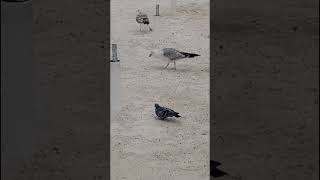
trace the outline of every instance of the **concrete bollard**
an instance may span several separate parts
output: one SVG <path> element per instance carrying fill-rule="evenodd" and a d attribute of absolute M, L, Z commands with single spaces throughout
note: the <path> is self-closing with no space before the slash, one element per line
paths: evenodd
<path fill-rule="evenodd" d="M 118 59 L 117 48 L 117 44 L 112 44 L 112 58 L 111 62 L 118 62 L 121 60 Z"/>
<path fill-rule="evenodd" d="M 159 11 L 159 6 L 161 5 L 157 4 L 156 5 L 156 12 L 155 16 L 160 16 Z"/>
<path fill-rule="evenodd" d="M 112 118 L 119 112 L 121 107 L 120 104 L 121 87 L 120 78 L 120 60 L 118 59 L 117 50 L 117 46 L 116 44 L 112 44 L 112 59 L 110 62 L 110 87 L 111 85 L 110 94 L 110 102 L 111 118 Z"/>

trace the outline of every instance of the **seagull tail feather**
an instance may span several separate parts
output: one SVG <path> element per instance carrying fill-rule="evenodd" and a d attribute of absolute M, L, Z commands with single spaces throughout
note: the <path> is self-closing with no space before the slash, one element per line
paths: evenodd
<path fill-rule="evenodd" d="M 179 52 L 185 56 L 187 57 L 185 58 L 192 58 L 197 56 L 201 56 L 199 54 L 189 53 L 183 52 Z"/>

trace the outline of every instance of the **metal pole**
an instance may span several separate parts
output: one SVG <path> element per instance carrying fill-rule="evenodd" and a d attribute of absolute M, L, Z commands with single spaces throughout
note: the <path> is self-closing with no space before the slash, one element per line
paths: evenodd
<path fill-rule="evenodd" d="M 121 92 L 120 83 L 120 61 L 117 56 L 117 44 L 112 44 L 112 58 L 110 66 L 110 87 L 111 85 L 110 100 L 111 104 L 110 105 L 111 114 L 111 118 L 114 118 L 115 114 L 117 114 L 119 111 L 121 106 L 120 105 L 120 96 Z"/>
<path fill-rule="evenodd" d="M 159 4 L 156 4 L 156 15 L 154 16 L 160 16 L 159 13 Z"/>
<path fill-rule="evenodd" d="M 117 44 L 112 44 L 112 58 L 111 62 L 119 62 L 120 61 L 117 56 Z"/>

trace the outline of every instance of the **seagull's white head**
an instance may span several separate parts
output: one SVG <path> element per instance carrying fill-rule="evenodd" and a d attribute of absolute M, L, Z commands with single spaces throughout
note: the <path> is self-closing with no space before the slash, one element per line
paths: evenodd
<path fill-rule="evenodd" d="M 149 55 L 149 57 L 153 57 L 152 56 L 157 58 L 161 58 L 162 54 L 163 54 L 161 50 L 152 50 Z"/>

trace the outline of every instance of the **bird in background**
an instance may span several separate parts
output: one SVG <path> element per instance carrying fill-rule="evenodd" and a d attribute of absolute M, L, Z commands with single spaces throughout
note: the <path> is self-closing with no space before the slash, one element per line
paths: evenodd
<path fill-rule="evenodd" d="M 187 58 L 193 58 L 201 55 L 193 53 L 191 53 L 180 51 L 176 49 L 172 48 L 162 48 L 164 49 L 156 50 L 152 50 L 149 55 L 149 57 L 153 57 L 152 56 L 162 60 L 167 61 L 167 65 L 164 68 L 166 69 L 169 65 L 169 63 L 173 62 L 174 64 L 174 68 L 176 71 L 176 60 L 179 60 Z"/>
<path fill-rule="evenodd" d="M 169 117 L 177 117 L 177 118 L 181 117 L 178 112 L 176 112 L 173 110 L 165 107 L 161 107 L 159 104 L 155 104 L 155 112 L 158 117 L 162 120 L 163 120 Z"/>
<path fill-rule="evenodd" d="M 136 21 L 140 26 L 140 32 L 141 30 L 141 25 L 143 24 L 148 26 L 150 31 L 152 31 L 152 28 L 150 26 L 150 22 L 148 17 L 146 13 L 144 13 L 140 10 L 137 10 L 137 14 L 138 13 L 136 17 Z"/>

